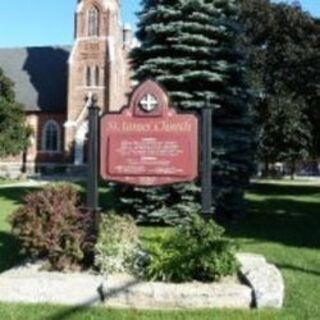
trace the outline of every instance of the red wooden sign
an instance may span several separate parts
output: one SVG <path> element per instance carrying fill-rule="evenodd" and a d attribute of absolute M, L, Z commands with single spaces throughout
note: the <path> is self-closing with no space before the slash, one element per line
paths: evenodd
<path fill-rule="evenodd" d="M 198 174 L 198 118 L 193 114 L 177 114 L 175 109 L 169 106 L 169 100 L 167 95 L 159 85 L 151 80 L 147 80 L 136 89 L 131 97 L 128 107 L 123 109 L 120 114 L 106 114 L 101 120 L 101 174 L 104 179 L 112 181 L 142 186 L 154 186 L 194 180 Z"/>

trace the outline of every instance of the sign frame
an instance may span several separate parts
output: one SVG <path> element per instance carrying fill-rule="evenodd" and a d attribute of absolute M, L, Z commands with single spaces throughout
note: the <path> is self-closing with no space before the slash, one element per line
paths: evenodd
<path fill-rule="evenodd" d="M 194 111 L 183 112 L 171 104 L 169 97 L 165 90 L 156 82 L 149 78 L 137 86 L 130 95 L 128 105 L 115 112 L 106 112 L 101 116 L 100 125 L 100 173 L 104 180 L 121 184 L 130 185 L 138 187 L 147 187 L 162 186 L 172 184 L 193 182 L 197 180 L 199 176 L 200 162 L 200 130 L 201 128 L 198 114 Z M 191 127 L 189 137 L 185 132 L 185 138 L 190 145 L 190 164 L 188 168 L 188 174 L 186 173 L 183 178 L 173 175 L 141 175 L 141 179 L 138 183 L 138 174 L 135 179 L 131 175 L 120 174 L 116 176 L 109 173 L 107 168 L 109 160 L 108 147 L 110 143 L 110 139 L 111 133 L 108 134 L 107 125 L 112 117 L 121 119 L 121 117 L 141 121 L 157 121 L 157 119 L 174 119 L 177 123 L 184 118 L 189 120 Z M 139 105 L 142 99 L 149 94 L 153 95 L 156 99 L 158 103 L 158 107 L 154 110 L 146 111 Z M 147 181 L 150 176 L 150 181 L 142 184 L 143 177 Z M 156 133 L 150 131 L 151 135 Z M 153 178 L 155 182 L 150 182 Z M 121 135 L 121 128 L 119 132 Z"/>

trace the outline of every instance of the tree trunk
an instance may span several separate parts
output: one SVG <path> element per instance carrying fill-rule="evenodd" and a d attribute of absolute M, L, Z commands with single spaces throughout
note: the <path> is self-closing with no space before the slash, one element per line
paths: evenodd
<path fill-rule="evenodd" d="M 266 159 L 264 164 L 265 166 L 263 176 L 265 177 L 269 177 L 270 175 L 269 165 L 269 161 L 267 160 Z"/>
<path fill-rule="evenodd" d="M 290 176 L 291 180 L 294 180 L 294 176 L 296 169 L 296 165 L 294 160 L 291 161 Z"/>

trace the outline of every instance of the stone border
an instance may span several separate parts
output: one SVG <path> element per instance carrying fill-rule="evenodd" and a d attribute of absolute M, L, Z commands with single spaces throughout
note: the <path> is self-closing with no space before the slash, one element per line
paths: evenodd
<path fill-rule="evenodd" d="M 115 278 L 111 278 L 105 284 L 103 288 L 103 292 L 105 296 L 104 305 L 108 307 L 144 309 L 199 309 L 222 308 L 234 308 L 249 309 L 252 302 L 252 290 L 247 286 L 234 281 L 210 284 L 205 284 L 197 282 L 181 284 L 173 284 L 154 282 L 135 283 L 134 280 Z M 119 288 L 124 288 L 124 290 L 119 290 Z"/>
<path fill-rule="evenodd" d="M 241 273 L 248 285 L 239 283 L 234 279 L 227 279 L 221 283 L 205 284 L 197 282 L 181 284 L 170 284 L 155 282 L 140 282 L 127 275 L 116 275 L 105 278 L 98 275 L 87 273 L 76 273 L 66 274 L 54 272 L 40 272 L 41 263 L 22 265 L 0 274 L 0 302 L 32 303 L 47 303 L 82 306 L 102 305 L 112 308 L 159 309 L 191 309 L 214 308 L 235 308 L 248 309 L 253 306 L 260 308 L 269 307 L 280 308 L 283 302 L 284 284 L 280 273 L 274 266 L 267 263 L 263 256 L 249 254 L 238 254 L 237 257 L 241 265 Z"/>
<path fill-rule="evenodd" d="M 253 290 L 253 303 L 255 308 L 279 308 L 283 307 L 285 286 L 282 275 L 275 265 L 269 264 L 263 256 L 249 253 L 237 253 L 237 258 L 240 263 L 240 273 L 244 280 Z"/>

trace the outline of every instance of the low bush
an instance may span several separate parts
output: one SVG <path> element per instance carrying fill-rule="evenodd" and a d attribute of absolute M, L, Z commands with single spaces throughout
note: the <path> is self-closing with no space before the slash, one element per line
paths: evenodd
<path fill-rule="evenodd" d="M 59 184 L 46 187 L 42 190 L 31 193 L 25 197 L 23 205 L 16 210 L 9 218 L 13 232 L 22 243 L 23 252 L 30 255 L 35 258 L 44 258 L 48 259 L 48 264 L 45 269 L 64 271 L 79 269 L 86 265 L 89 261 L 92 255 L 95 238 L 94 235 L 94 221 L 92 215 L 88 212 L 79 208 L 79 192 L 73 185 L 65 184 Z"/>
<path fill-rule="evenodd" d="M 158 242 L 149 243 L 145 248 L 149 257 L 149 261 L 145 271 L 145 277 L 150 280 L 154 280 L 170 282 L 186 282 L 196 280 L 206 282 L 216 281 L 225 276 L 235 274 L 237 270 L 238 265 L 234 255 L 236 247 L 235 243 L 223 236 L 225 230 L 213 221 L 205 221 L 198 215 L 191 215 L 191 220 L 176 228 L 172 234 Z"/>
<path fill-rule="evenodd" d="M 128 216 L 120 216 L 110 212 L 109 214 L 103 215 L 100 222 L 99 232 L 96 245 L 95 246 L 95 264 L 99 269 L 101 273 L 106 274 L 119 273 L 124 272 L 138 274 L 140 268 L 139 264 L 143 255 L 140 249 L 139 236 L 139 231 L 132 217 Z"/>

